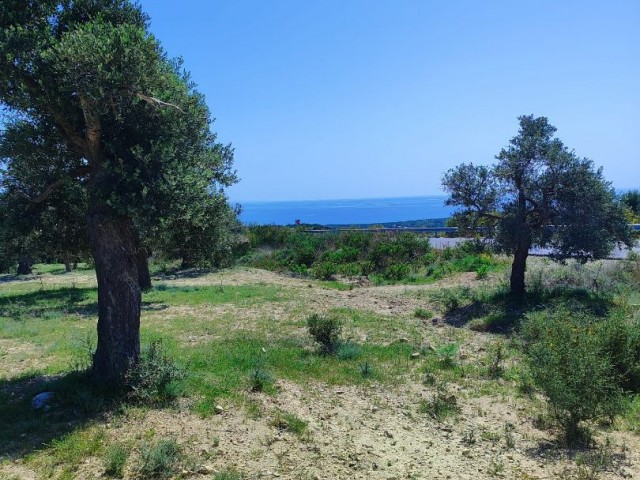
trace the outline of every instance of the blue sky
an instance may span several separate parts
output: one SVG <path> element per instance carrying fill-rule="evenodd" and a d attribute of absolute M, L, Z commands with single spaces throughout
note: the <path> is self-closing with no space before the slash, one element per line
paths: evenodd
<path fill-rule="evenodd" d="M 461 162 L 488 163 L 517 131 L 517 115 L 528 114 L 547 116 L 566 145 L 604 167 L 605 176 L 619 189 L 640 187 L 640 1 L 584 1 L 328 0 L 309 1 L 185 0 L 177 2 L 142 0 L 142 7 L 151 15 L 151 28 L 171 56 L 181 56 L 217 119 L 213 127 L 222 142 L 232 142 L 241 183 L 228 190 L 233 201 L 390 197 L 439 194 L 441 173 Z"/>

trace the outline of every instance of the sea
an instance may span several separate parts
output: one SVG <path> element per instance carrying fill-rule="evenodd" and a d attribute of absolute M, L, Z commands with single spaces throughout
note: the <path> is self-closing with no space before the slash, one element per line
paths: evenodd
<path fill-rule="evenodd" d="M 454 209 L 445 205 L 446 196 L 440 195 L 431 196 L 330 200 L 284 201 L 246 202 L 240 204 L 242 208 L 240 219 L 244 224 L 275 225 L 288 225 L 298 222 L 305 224 L 340 225 L 377 224 L 429 219 L 438 219 L 450 217 Z"/>

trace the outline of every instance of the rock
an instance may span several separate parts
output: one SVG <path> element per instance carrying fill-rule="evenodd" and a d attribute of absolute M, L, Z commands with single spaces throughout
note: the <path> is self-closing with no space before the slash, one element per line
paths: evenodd
<path fill-rule="evenodd" d="M 387 438 L 393 439 L 393 434 L 391 433 L 387 430 L 386 431 L 385 429 L 384 434 Z"/>
<path fill-rule="evenodd" d="M 206 474 L 204 475 L 215 473 L 215 471 L 213 467 L 209 465 L 203 465 L 198 469 L 197 473 L 202 474 Z"/>
<path fill-rule="evenodd" d="M 411 360 L 412 359 L 416 359 L 419 358 L 421 354 L 419 352 L 415 352 L 410 355 Z"/>
<path fill-rule="evenodd" d="M 215 413 L 217 414 L 221 414 L 225 411 L 223 407 L 220 405 L 216 405 L 214 408 Z"/>
<path fill-rule="evenodd" d="M 471 457 L 471 453 L 470 449 L 463 449 L 462 451 L 462 455 L 466 457 Z"/>
<path fill-rule="evenodd" d="M 43 392 L 33 397 L 31 404 L 34 409 L 38 410 L 47 407 L 47 403 L 51 401 L 55 395 L 54 392 Z"/>
<path fill-rule="evenodd" d="M 405 337 L 401 337 L 399 340 L 400 343 L 408 343 L 408 339 Z"/>

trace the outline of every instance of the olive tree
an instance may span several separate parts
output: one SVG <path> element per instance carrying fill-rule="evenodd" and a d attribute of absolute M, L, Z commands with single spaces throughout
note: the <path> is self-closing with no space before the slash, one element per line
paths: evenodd
<path fill-rule="evenodd" d="M 494 235 L 496 246 L 513 257 L 510 281 L 511 294 L 524 295 L 526 262 L 532 246 L 551 247 L 555 259 L 561 260 L 571 257 L 584 261 L 606 257 L 617 242 L 632 246 L 631 233 L 625 221 L 624 211 L 619 203 L 611 186 L 603 177 L 601 168 L 596 170 L 591 160 L 579 157 L 554 136 L 556 130 L 545 117 L 519 116 L 520 129 L 518 133 L 496 157 L 497 163 L 491 166 L 462 164 L 446 172 L 443 178 L 443 187 L 449 194 L 447 205 L 463 207 L 454 214 L 455 221 L 463 227 L 474 228 L 482 224 L 487 232 Z"/>
<path fill-rule="evenodd" d="M 169 59 L 148 27 L 148 19 L 139 6 L 127 0 L 0 0 L 0 101 L 13 118 L 43 132 L 52 132 L 57 142 L 69 152 L 64 170 L 51 169 L 49 183 L 40 191 L 22 191 L 34 202 L 41 201 L 66 182 L 74 182 L 86 190 L 86 228 L 95 263 L 98 286 L 98 341 L 92 368 L 94 375 L 105 382 L 119 382 L 130 367 L 139 361 L 140 350 L 141 272 L 146 266 L 141 235 L 151 230 L 136 225 L 152 225 L 161 220 L 173 201 L 195 190 L 202 192 L 220 192 L 236 180 L 232 167 L 231 149 L 217 142 L 210 128 L 212 120 L 203 96 L 198 93 L 179 61 Z M 37 163 L 48 166 L 52 160 L 42 154 Z"/>

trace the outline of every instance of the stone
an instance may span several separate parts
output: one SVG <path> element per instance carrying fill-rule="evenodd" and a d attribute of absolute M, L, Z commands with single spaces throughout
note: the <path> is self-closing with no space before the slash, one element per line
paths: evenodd
<path fill-rule="evenodd" d="M 223 407 L 220 405 L 216 405 L 214 408 L 215 413 L 217 414 L 221 414 L 225 411 Z"/>
<path fill-rule="evenodd" d="M 419 358 L 421 354 L 419 353 L 421 352 L 415 352 L 410 355 L 411 360 L 412 359 L 415 359 Z"/>
<path fill-rule="evenodd" d="M 47 404 L 52 400 L 55 395 L 54 392 L 43 392 L 33 397 L 31 403 L 32 407 L 37 410 L 42 409 L 48 406 Z"/>

